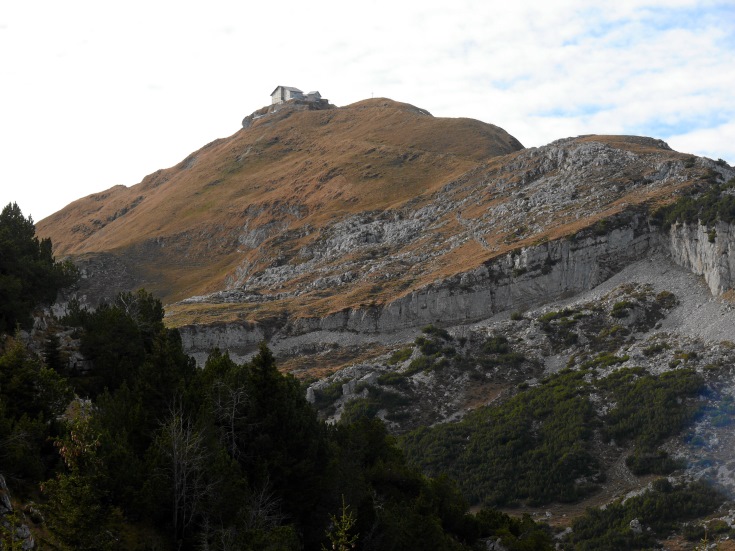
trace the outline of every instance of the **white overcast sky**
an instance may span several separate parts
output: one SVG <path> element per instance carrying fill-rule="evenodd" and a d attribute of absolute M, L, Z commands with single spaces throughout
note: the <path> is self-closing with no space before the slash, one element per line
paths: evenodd
<path fill-rule="evenodd" d="M 158 1 L 3 0 L 0 9 L 0 208 L 13 200 L 37 222 L 80 197 L 120 184 L 131 186 L 156 169 L 172 166 L 207 142 L 236 133 L 244 116 L 270 102 L 269 93 L 279 84 L 318 91 L 339 107 L 373 96 L 408 102 L 443 117 L 470 117 L 501 126 L 528 147 L 579 134 L 635 134 L 662 138 L 677 150 L 735 162 L 735 1 L 642 0 L 590 1 L 400 0 L 251 2 L 246 0 Z"/>

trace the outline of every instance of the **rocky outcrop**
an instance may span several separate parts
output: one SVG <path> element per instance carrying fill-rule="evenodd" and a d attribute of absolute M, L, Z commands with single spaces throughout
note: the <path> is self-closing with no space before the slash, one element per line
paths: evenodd
<path fill-rule="evenodd" d="M 4 549 L 4 543 L 10 543 L 12 549 L 20 549 L 24 551 L 30 550 L 35 548 L 35 541 L 28 526 L 22 522 L 22 516 L 15 511 L 10 499 L 10 494 L 4 476 L 0 474 L 0 549 Z"/>
<path fill-rule="evenodd" d="M 227 351 L 236 359 L 246 359 L 263 339 L 267 340 L 275 350 L 292 354 L 314 339 L 305 338 L 311 333 L 319 340 L 339 344 L 378 341 L 386 335 L 435 323 L 445 326 L 466 324 L 490 317 L 500 312 L 528 309 L 593 288 L 633 262 L 656 250 L 661 250 L 677 264 L 704 278 L 713 295 L 720 295 L 733 287 L 735 274 L 735 226 L 721 223 L 711 228 L 700 225 L 682 224 L 672 226 L 667 235 L 651 226 L 645 213 L 625 214 L 568 237 L 519 249 L 484 264 L 477 268 L 431 284 L 384 305 L 350 308 L 322 317 L 283 319 L 269 325 L 242 323 L 185 326 L 180 329 L 185 348 L 202 366 L 211 348 Z"/>
<path fill-rule="evenodd" d="M 715 294 L 730 287 L 729 228 L 719 228 L 711 245 L 708 229 L 674 228 L 668 239 L 648 222 L 649 208 L 689 189 L 725 181 L 735 174 L 726 164 L 675 152 L 660 140 L 631 136 L 578 136 L 527 149 L 501 129 L 475 121 L 466 123 L 435 119 L 418 108 L 381 100 L 320 113 L 307 112 L 331 106 L 298 101 L 264 107 L 243 120 L 244 130 L 231 139 L 215 142 L 186 158 L 175 170 L 152 177 L 133 195 L 119 200 L 105 217 L 127 239 L 115 241 L 109 228 L 84 238 L 85 248 L 97 239 L 102 248 L 75 259 L 83 277 L 72 296 L 91 308 L 118 291 L 143 287 L 165 300 L 169 326 L 179 327 L 186 350 L 201 362 L 214 346 L 241 358 L 247 357 L 262 339 L 288 355 L 330 343 L 362 346 L 388 335 L 436 322 L 444 326 L 470 323 L 505 311 L 526 309 L 591 288 L 664 243 L 678 263 L 704 275 Z M 132 208 L 139 219 L 149 199 L 138 200 L 150 188 L 161 194 L 166 185 L 168 200 L 150 211 L 151 218 L 179 203 L 177 213 L 201 211 L 207 218 L 176 215 L 176 224 L 163 231 L 158 219 L 148 233 L 131 241 L 123 225 Z M 199 196 L 226 206 L 227 215 L 213 221 L 214 203 L 199 203 Z M 464 135 L 471 127 L 473 140 L 447 139 L 446 134 Z M 403 129 L 397 137 L 384 130 L 399 123 Z"/>
<path fill-rule="evenodd" d="M 667 244 L 670 255 L 676 263 L 698 275 L 703 276 L 713 295 L 720 295 L 733 287 L 735 275 L 735 225 L 723 223 L 718 223 L 710 227 L 699 224 L 684 224 L 673 225 L 669 231 Z"/>
<path fill-rule="evenodd" d="M 216 348 L 229 352 L 234 359 L 245 357 L 257 348 L 258 344 L 268 336 L 263 327 L 255 324 L 241 323 L 233 323 L 229 324 L 203 325 L 188 325 L 179 329 L 184 347 L 187 353 L 196 359 L 198 366 L 203 366 L 210 351 Z"/>
<path fill-rule="evenodd" d="M 73 287 L 62 292 L 53 307 L 52 312 L 58 316 L 66 315 L 68 303 L 72 299 L 77 300 L 82 307 L 93 309 L 103 302 L 110 302 L 121 290 L 134 290 L 141 287 L 142 278 L 135 270 L 134 264 L 113 253 L 93 253 L 75 259 L 75 264 L 79 270 L 80 279 Z"/>
<path fill-rule="evenodd" d="M 659 246 L 659 233 L 649 226 L 644 214 L 628 214 L 608 223 L 609 230 L 604 232 L 591 228 L 570 237 L 519 249 L 472 270 L 429 285 L 385 305 L 348 309 L 322 317 L 291 319 L 268 331 L 256 324 L 220 324 L 213 326 L 188 326 L 180 328 L 186 350 L 202 364 L 208 351 L 215 347 L 228 351 L 236 357 L 245 357 L 255 349 L 259 341 L 267 337 L 276 349 L 294 351 L 301 336 L 317 332 L 337 342 L 342 334 L 349 340 L 356 334 L 379 336 L 432 323 L 447 325 L 465 324 L 487 318 L 501 311 L 522 310 L 593 288 L 627 265 Z"/>
<path fill-rule="evenodd" d="M 446 185 L 427 205 L 399 212 L 365 212 L 348 217 L 319 232 L 319 238 L 301 249 L 290 263 L 277 262 L 262 271 L 244 276 L 238 288 L 189 300 L 239 303 L 273 301 L 324 288 L 344 290 L 378 273 L 384 281 L 399 279 L 417 266 L 437 265 L 437 259 L 472 240 L 487 250 L 498 250 L 498 235 L 512 235 L 505 243 L 535 233 L 538 242 L 492 258 L 479 266 L 413 289 L 410 293 L 386 303 L 360 304 L 323 316 L 305 316 L 303 311 L 281 319 L 268 335 L 245 325 L 229 330 L 183 327 L 184 340 L 190 353 L 201 355 L 213 346 L 236 352 L 242 359 L 254 350 L 256 341 L 266 336 L 275 351 L 296 355 L 304 343 L 364 344 L 368 341 L 387 343 L 384 336 L 421 327 L 430 323 L 447 326 L 471 323 L 505 311 L 524 310 L 592 288 L 656 249 L 668 253 L 675 263 L 705 278 L 714 296 L 731 289 L 735 261 L 730 253 L 733 229 L 725 223 L 712 228 L 688 225 L 676 225 L 667 233 L 651 223 L 648 207 L 640 198 L 626 202 L 638 194 L 658 194 L 667 186 L 681 186 L 693 169 L 706 171 L 706 177 L 721 182 L 733 176 L 735 171 L 706 159 L 652 158 L 588 138 L 562 140 L 535 150 L 525 150 L 498 169 L 488 170 L 482 179 L 476 175 Z M 551 240 L 540 230 L 552 228 L 566 218 L 566 236 Z M 640 138 L 653 151 L 670 151 L 664 143 Z M 293 287 L 286 292 L 274 292 L 297 278 L 305 288 Z M 438 230 L 456 222 L 449 238 Z M 615 183 L 607 181 L 612 170 L 617 170 Z M 606 208 L 607 218 L 592 217 Z M 468 207 L 476 209 L 471 217 L 463 215 Z M 497 200 L 502 192 L 508 200 Z"/>
<path fill-rule="evenodd" d="M 469 323 L 505 310 L 520 310 L 592 288 L 629 263 L 636 260 L 658 244 L 658 235 L 651 232 L 643 216 L 635 216 L 626 224 L 600 236 L 589 231 L 572 238 L 558 240 L 520 249 L 471 271 L 428 286 L 381 307 L 353 308 L 321 318 L 299 319 L 294 321 L 292 328 L 296 333 L 318 330 L 342 330 L 364 332 L 387 332 L 434 323 L 447 325 Z"/>
<path fill-rule="evenodd" d="M 275 104 L 265 106 L 255 111 L 243 119 L 242 124 L 242 128 L 249 128 L 253 123 L 270 115 L 283 112 L 288 113 L 296 111 L 310 111 L 319 110 L 334 109 L 337 107 L 331 104 L 325 99 L 321 99 L 317 101 L 311 101 L 294 99 L 286 102 Z"/>

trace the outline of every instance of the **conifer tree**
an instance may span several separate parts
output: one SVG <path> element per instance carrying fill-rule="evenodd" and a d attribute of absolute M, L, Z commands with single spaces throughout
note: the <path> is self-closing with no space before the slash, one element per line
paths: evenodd
<path fill-rule="evenodd" d="M 71 285 L 78 277 L 78 270 L 69 262 L 55 262 L 52 252 L 52 245 L 49 239 L 39 240 L 35 235 L 35 226 L 31 217 L 25 218 L 17 204 L 13 203 L 7 205 L 0 214 L 0 333 L 11 331 L 18 325 L 24 328 L 30 327 L 32 309 L 42 304 L 49 304 L 53 302 L 61 288 Z"/>

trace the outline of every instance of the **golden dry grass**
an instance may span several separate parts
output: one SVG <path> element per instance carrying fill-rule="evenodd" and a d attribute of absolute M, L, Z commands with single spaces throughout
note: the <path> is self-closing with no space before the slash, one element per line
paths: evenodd
<path fill-rule="evenodd" d="M 296 112 L 286 110 L 254 122 L 252 126 L 202 148 L 173 167 L 158 171 L 129 189 L 121 185 L 79 200 L 37 224 L 39 236 L 51 237 L 58 257 L 111 250 L 134 258 L 167 302 L 221 288 L 224 279 L 248 253 L 233 240 L 247 219 L 252 227 L 275 220 L 286 220 L 294 230 L 307 225 L 317 228 L 346 213 L 391 208 L 424 193 L 429 193 L 493 155 L 503 154 L 521 146 L 511 136 L 496 127 L 467 119 L 439 119 L 421 114 L 413 107 L 377 98 L 335 110 Z"/>

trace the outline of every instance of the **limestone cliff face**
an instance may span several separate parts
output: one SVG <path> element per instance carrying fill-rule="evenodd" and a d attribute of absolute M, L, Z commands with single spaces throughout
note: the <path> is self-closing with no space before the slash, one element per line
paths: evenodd
<path fill-rule="evenodd" d="M 645 214 L 636 214 L 617 221 L 613 229 L 604 233 L 589 228 L 574 236 L 519 249 L 474 269 L 428 285 L 383 306 L 349 308 L 323 317 L 304 317 L 289 320 L 267 329 L 257 324 L 219 324 L 211 326 L 183 326 L 181 331 L 187 351 L 203 362 L 207 351 L 215 347 L 230 351 L 235 357 L 247 357 L 262 339 L 267 339 L 278 349 L 296 352 L 307 334 L 319 334 L 319 338 L 338 343 L 354 339 L 358 333 L 368 340 L 433 323 L 459 325 L 478 321 L 504 311 L 525 310 L 593 288 L 630 264 L 655 251 L 669 255 L 674 262 L 705 279 L 713 295 L 717 296 L 732 288 L 735 283 L 735 226 L 721 223 L 712 228 L 699 225 L 678 224 L 665 233 L 650 225 Z"/>
<path fill-rule="evenodd" d="M 523 309 L 592 288 L 629 263 L 638 259 L 658 243 L 658 236 L 652 233 L 644 219 L 636 216 L 623 226 L 603 235 L 591 235 L 588 231 L 573 239 L 562 239 L 520 249 L 470 271 L 427 286 L 382 307 L 349 309 L 323 318 L 299 319 L 293 324 L 296 332 L 319 330 L 342 330 L 364 332 L 388 332 L 432 323 L 459 324 L 475 321 L 502 311 Z"/>
<path fill-rule="evenodd" d="M 670 255 L 676 263 L 698 275 L 702 275 L 707 283 L 713 295 L 720 295 L 733 287 L 735 274 L 735 226 L 724 223 L 718 223 L 714 226 L 709 228 L 700 224 L 677 224 L 671 227 L 668 237 L 667 244 Z"/>
<path fill-rule="evenodd" d="M 207 351 L 215 347 L 229 351 L 237 357 L 242 357 L 255 350 L 258 342 L 268 336 L 276 348 L 293 350 L 302 336 L 310 333 L 329 334 L 333 341 L 339 342 L 339 335 L 344 335 L 346 340 L 352 339 L 355 333 L 379 336 L 432 323 L 455 325 L 474 322 L 504 311 L 525 309 L 593 288 L 630 263 L 635 261 L 660 245 L 659 233 L 650 227 L 644 215 L 631 215 L 616 223 L 616 227 L 605 233 L 593 230 L 585 230 L 574 236 L 519 249 L 472 270 L 426 286 L 383 306 L 352 308 L 322 317 L 298 318 L 288 321 L 268 334 L 263 327 L 255 324 L 224 324 L 213 326 L 185 326 L 180 328 L 187 351 L 202 362 Z"/>
<path fill-rule="evenodd" d="M 614 228 L 604 233 L 589 228 L 574 236 L 519 249 L 474 269 L 428 285 L 383 306 L 348 309 L 322 317 L 310 317 L 284 320 L 282 324 L 266 328 L 257 324 L 239 323 L 204 326 L 192 325 L 180 328 L 186 349 L 202 365 L 209 350 L 215 347 L 228 351 L 236 358 L 244 359 L 255 350 L 260 340 L 267 339 L 275 350 L 295 354 L 306 343 L 317 341 L 342 345 L 348 342 L 377 342 L 389 335 L 435 323 L 447 326 L 471 323 L 505 311 L 525 310 L 593 288 L 630 264 L 656 251 L 668 255 L 677 264 L 704 278 L 714 296 L 720 295 L 735 286 L 735 226 L 721 223 L 711 228 L 700 225 L 675 224 L 666 234 L 650 224 L 644 213 L 617 220 Z"/>
<path fill-rule="evenodd" d="M 493 159 L 429 193 L 421 193 L 409 201 L 386 209 L 371 209 L 337 215 L 325 225 L 300 230 L 269 224 L 258 226 L 249 224 L 238 242 L 258 249 L 264 263 L 243 262 L 221 290 L 166 305 L 171 325 L 180 327 L 189 353 L 200 356 L 215 346 L 244 358 L 262 337 L 275 349 L 296 353 L 306 343 L 386 342 L 383 336 L 432 323 L 455 325 L 481 320 L 503 311 L 521 310 L 592 288 L 652 250 L 667 247 L 668 241 L 648 221 L 650 199 L 666 197 L 706 179 L 728 180 L 735 172 L 709 160 L 682 155 L 657 140 L 634 137 L 587 136 L 562 140 Z M 201 311 L 231 313 L 230 319 L 271 320 L 266 331 L 258 321 L 248 325 L 202 320 Z"/>
<path fill-rule="evenodd" d="M 203 366 L 210 351 L 216 348 L 229 353 L 235 359 L 245 357 L 256 349 L 260 342 L 268 338 L 262 328 L 256 325 L 247 323 L 231 323 L 229 324 L 203 325 L 188 325 L 179 329 L 184 347 L 187 353 L 196 359 L 198 366 Z"/>

